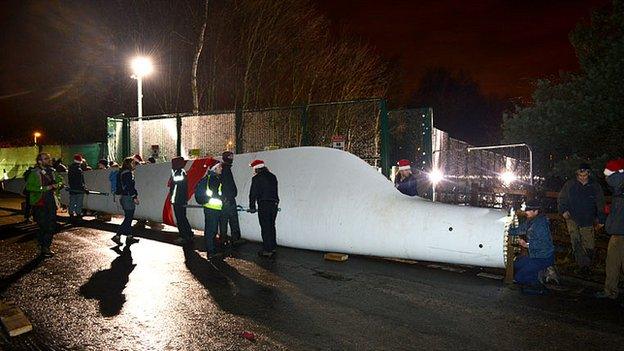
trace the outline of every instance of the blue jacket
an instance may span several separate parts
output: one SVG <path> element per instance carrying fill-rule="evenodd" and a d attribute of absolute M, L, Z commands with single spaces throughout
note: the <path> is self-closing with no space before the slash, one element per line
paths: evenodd
<path fill-rule="evenodd" d="M 606 178 L 608 184 L 612 190 L 612 201 L 609 214 L 605 226 L 607 233 L 614 235 L 624 235 L 624 173 L 617 172 Z"/>
<path fill-rule="evenodd" d="M 529 256 L 532 258 L 550 258 L 554 255 L 554 251 L 548 219 L 544 215 L 540 214 L 536 217 L 526 221 L 517 227 L 515 228 L 510 228 L 509 235 L 515 236 L 524 235 L 527 237 Z"/>
<path fill-rule="evenodd" d="M 398 173 L 395 179 L 395 187 L 402 193 L 409 196 L 418 196 L 416 177 L 411 173 L 406 179 L 400 180 L 400 176 Z"/>

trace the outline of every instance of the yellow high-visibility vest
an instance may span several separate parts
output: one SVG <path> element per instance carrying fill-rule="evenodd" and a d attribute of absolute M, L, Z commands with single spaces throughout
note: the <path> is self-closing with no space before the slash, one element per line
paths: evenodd
<path fill-rule="evenodd" d="M 220 198 L 214 197 L 213 196 L 213 191 L 209 188 L 210 175 L 208 175 L 207 180 L 207 186 L 206 195 L 208 196 L 209 200 L 208 202 L 203 205 L 204 207 L 215 210 L 222 210 L 222 201 Z M 220 184 L 218 189 L 218 193 L 219 197 L 223 196 L 222 195 L 222 184 Z"/>

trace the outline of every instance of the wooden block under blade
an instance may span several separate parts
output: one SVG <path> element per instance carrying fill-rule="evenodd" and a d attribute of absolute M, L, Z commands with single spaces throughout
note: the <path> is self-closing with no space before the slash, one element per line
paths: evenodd
<path fill-rule="evenodd" d="M 327 260 L 333 261 L 342 262 L 346 261 L 348 258 L 348 254 L 332 253 L 327 253 L 324 255 L 324 259 Z"/>
<path fill-rule="evenodd" d="M 11 337 L 16 336 L 28 332 L 32 330 L 32 325 L 22 310 L 18 308 L 2 302 L 0 302 L 0 320 L 8 332 Z"/>

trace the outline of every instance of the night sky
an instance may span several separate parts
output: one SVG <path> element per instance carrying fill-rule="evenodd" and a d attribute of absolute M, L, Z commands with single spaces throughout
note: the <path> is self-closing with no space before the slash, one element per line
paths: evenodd
<path fill-rule="evenodd" d="M 369 40 L 385 58 L 398 64 L 405 78 L 402 83 L 403 93 L 407 94 L 415 89 L 419 78 L 427 68 L 438 66 L 468 72 L 480 85 L 485 93 L 505 98 L 530 96 L 532 82 L 537 78 L 557 75 L 559 71 L 572 71 L 578 69 L 574 52 L 567 36 L 580 20 L 589 20 L 591 10 L 611 3 L 606 0 L 539 0 L 521 1 L 481 0 L 473 1 L 451 0 L 417 1 L 388 0 L 383 2 L 374 0 L 346 1 L 318 0 L 318 5 L 341 29 Z M 400 89 L 394 99 L 402 99 Z"/>
<path fill-rule="evenodd" d="M 485 92 L 504 100 L 530 97 L 532 83 L 535 79 L 557 75 L 561 71 L 571 71 L 579 69 L 567 35 L 580 20 L 588 20 L 591 9 L 609 4 L 609 0 L 511 1 L 459 1 L 439 0 L 433 1 L 313 0 L 314 4 L 333 21 L 332 31 L 368 41 L 389 65 L 396 78 L 391 82 L 389 97 L 392 107 L 404 106 L 418 87 L 420 78 L 427 69 L 440 67 L 469 74 Z M 103 40 L 92 40 L 110 32 L 112 28 L 98 27 L 98 7 L 133 8 L 138 19 L 141 15 L 132 1 L 88 2 L 56 2 L 19 0 L 0 3 L 0 85 L 0 137 L 6 140 L 17 137 L 29 140 L 32 129 L 45 128 L 56 120 L 63 120 L 58 114 L 68 113 L 58 108 L 59 97 L 81 101 L 68 117 L 111 116 L 127 109 L 108 103 L 91 110 L 91 96 L 116 90 L 132 91 L 134 82 L 125 76 L 118 79 L 123 89 L 113 87 L 114 74 L 126 74 L 116 67 L 127 63 L 124 58 L 105 58 L 100 54 L 113 45 Z M 97 90 L 87 90 L 80 87 L 94 80 Z M 62 12 L 64 3 L 72 4 L 73 13 Z M 81 62 L 80 57 L 92 57 L 92 60 Z M 131 104 L 134 97 L 128 95 L 126 103 Z M 81 128 L 88 128 L 90 122 L 84 122 Z M 125 43 L 128 49 L 137 43 Z M 98 71 L 99 77 L 90 72 Z M 70 22 L 60 20 L 72 18 Z"/>

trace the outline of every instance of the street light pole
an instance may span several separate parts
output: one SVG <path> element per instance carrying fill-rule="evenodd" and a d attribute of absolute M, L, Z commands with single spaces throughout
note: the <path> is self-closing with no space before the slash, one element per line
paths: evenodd
<path fill-rule="evenodd" d="M 143 96 L 142 91 L 142 85 L 143 77 L 150 74 L 153 70 L 152 62 L 149 58 L 143 57 L 136 57 L 131 61 L 131 66 L 133 73 L 132 78 L 137 80 L 137 107 L 138 129 L 139 148 L 138 152 L 139 156 L 143 157 L 143 123 L 142 119 L 143 115 L 142 100 Z"/>
<path fill-rule="evenodd" d="M 497 149 L 506 148 L 525 147 L 528 149 L 529 153 L 530 180 L 530 185 L 533 185 L 533 155 L 531 147 L 527 144 L 525 143 L 521 143 L 519 144 L 509 144 L 497 145 L 477 147 L 471 147 L 467 148 L 468 153 L 469 152 L 475 150 L 480 150 Z"/>
<path fill-rule="evenodd" d="M 143 95 L 142 94 L 142 76 L 138 75 L 136 79 L 137 79 L 137 104 L 138 108 L 137 112 L 138 122 L 138 128 L 139 150 L 139 155 L 142 159 L 143 156 L 142 154 L 143 148 L 143 123 L 142 119 L 143 115 L 142 102 Z"/>

